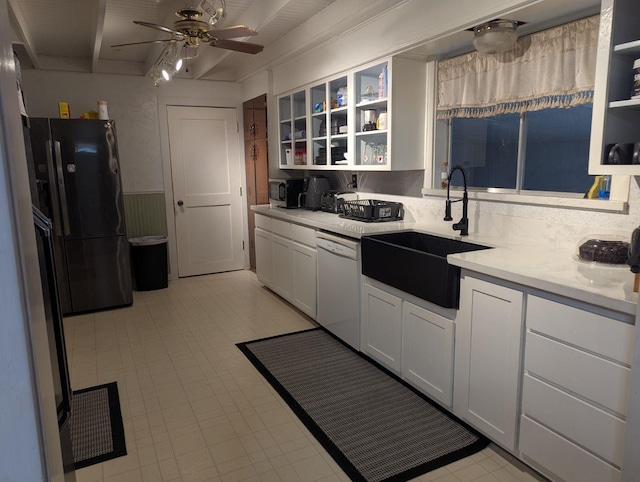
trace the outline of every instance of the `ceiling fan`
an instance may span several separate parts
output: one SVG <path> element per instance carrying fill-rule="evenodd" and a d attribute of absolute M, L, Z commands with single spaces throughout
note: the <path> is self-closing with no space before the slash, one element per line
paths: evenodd
<path fill-rule="evenodd" d="M 251 54 L 256 54 L 262 51 L 264 47 L 258 44 L 231 40 L 238 37 L 257 36 L 257 31 L 243 25 L 239 25 L 215 29 L 210 27 L 214 25 L 225 16 L 225 1 L 221 1 L 222 8 L 214 8 L 209 0 L 204 0 L 202 5 L 209 15 L 209 23 L 200 19 L 205 13 L 198 8 L 185 8 L 178 10 L 175 14 L 180 18 L 174 23 L 172 28 L 157 24 L 141 21 L 133 21 L 137 24 L 172 34 L 172 38 L 114 45 L 110 47 L 119 47 L 144 44 L 175 44 L 184 41 L 182 58 L 187 59 L 197 56 L 198 45 L 205 42 L 211 46 Z"/>

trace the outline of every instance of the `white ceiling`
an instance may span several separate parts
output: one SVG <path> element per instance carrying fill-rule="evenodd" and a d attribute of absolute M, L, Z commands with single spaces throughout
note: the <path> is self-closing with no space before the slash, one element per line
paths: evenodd
<path fill-rule="evenodd" d="M 134 24 L 134 20 L 170 26 L 179 18 L 174 14 L 179 8 L 198 7 L 203 0 L 8 0 L 14 47 L 23 69 L 65 70 L 70 71 L 148 75 L 162 51 L 162 46 L 157 44 L 112 48 L 116 44 L 169 38 L 170 34 Z M 200 46 L 198 57 L 188 62 L 188 71 L 179 75 L 186 78 L 237 81 L 247 77 L 251 72 L 286 60 L 287 55 L 293 56 L 333 38 L 358 25 L 364 25 L 372 18 L 407 2 L 432 0 L 276 0 L 226 0 L 227 8 L 226 18 L 215 28 L 243 24 L 258 31 L 258 35 L 243 40 L 264 45 L 264 52 L 254 55 L 214 48 L 205 44 Z M 599 11 L 599 0 L 543 0 L 514 13 L 510 18 L 527 22 L 519 31 L 521 35 Z M 472 34 L 461 28 L 460 32 L 428 42 L 407 53 L 425 58 L 470 50 Z M 286 36 L 298 28 L 305 34 L 303 42 L 288 42 Z"/>
<path fill-rule="evenodd" d="M 170 38 L 170 34 L 132 23 L 137 20 L 171 27 L 178 18 L 175 13 L 179 8 L 198 7 L 202 0 L 8 0 L 14 47 L 24 68 L 147 75 L 162 51 L 162 45 L 152 44 L 114 48 L 110 45 Z M 258 31 L 258 35 L 245 40 L 268 47 L 335 1 L 331 0 L 227 0 L 226 16 L 216 27 L 226 27 L 239 24 L 244 24 Z M 201 79 L 214 78 L 221 72 L 227 72 L 226 77 L 233 76 L 233 71 L 251 55 L 211 47 L 205 44 L 200 46 L 198 58 L 191 61 L 191 71 L 198 74 L 183 74 L 182 76 Z M 204 50 L 215 51 L 215 56 L 208 52 L 202 55 Z"/>

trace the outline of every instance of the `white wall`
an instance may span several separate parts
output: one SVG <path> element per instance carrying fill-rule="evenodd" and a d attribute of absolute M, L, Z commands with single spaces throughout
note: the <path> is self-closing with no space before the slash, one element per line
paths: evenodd
<path fill-rule="evenodd" d="M 277 94 L 291 90 L 305 84 L 410 48 L 464 29 L 485 20 L 497 17 L 504 13 L 535 2 L 535 0 L 412 0 L 399 4 L 394 8 L 343 35 L 302 53 L 295 59 L 273 69 L 273 91 Z M 289 34 L 294 38 L 305 34 L 304 25 Z M 340 8 L 338 1 L 334 6 Z"/>
<path fill-rule="evenodd" d="M 97 109 L 97 101 L 106 99 L 110 116 L 116 123 L 124 193 L 163 192 L 164 188 L 158 109 L 160 97 L 166 104 L 235 107 L 239 110 L 238 117 L 241 122 L 242 89 L 239 84 L 230 82 L 200 81 L 177 79 L 156 88 L 149 77 L 101 74 L 23 70 L 22 74 L 28 114 L 33 117 L 58 117 L 58 101 L 69 102 L 72 117 L 78 117 L 84 112 Z"/>
<path fill-rule="evenodd" d="M 31 207 L 24 143 L 16 93 L 16 78 L 9 32 L 6 0 L 0 0 L 0 310 L 0 406 L 0 481 L 14 481 L 63 480 L 63 472 L 51 367 Z"/>

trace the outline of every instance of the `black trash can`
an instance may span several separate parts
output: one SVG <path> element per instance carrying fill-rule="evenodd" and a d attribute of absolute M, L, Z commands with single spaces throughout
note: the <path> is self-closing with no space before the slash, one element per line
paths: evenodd
<path fill-rule="evenodd" d="M 137 291 L 146 291 L 167 288 L 168 284 L 167 240 L 166 236 L 145 236 L 129 239 L 134 277 Z"/>

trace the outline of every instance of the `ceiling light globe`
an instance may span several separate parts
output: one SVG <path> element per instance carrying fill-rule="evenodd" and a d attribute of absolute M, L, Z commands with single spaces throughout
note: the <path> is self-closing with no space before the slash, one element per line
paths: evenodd
<path fill-rule="evenodd" d="M 167 69 L 165 68 L 163 68 L 162 71 L 162 77 L 167 81 L 171 80 L 171 76 Z"/>
<path fill-rule="evenodd" d="M 183 64 L 183 60 L 180 58 L 178 58 L 175 64 L 175 71 L 177 72 L 181 70 Z"/>
<path fill-rule="evenodd" d="M 512 49 L 518 37 L 516 30 L 516 22 L 508 20 L 497 20 L 474 27 L 474 34 L 473 44 L 477 51 L 484 54 L 493 54 L 503 52 Z"/>

